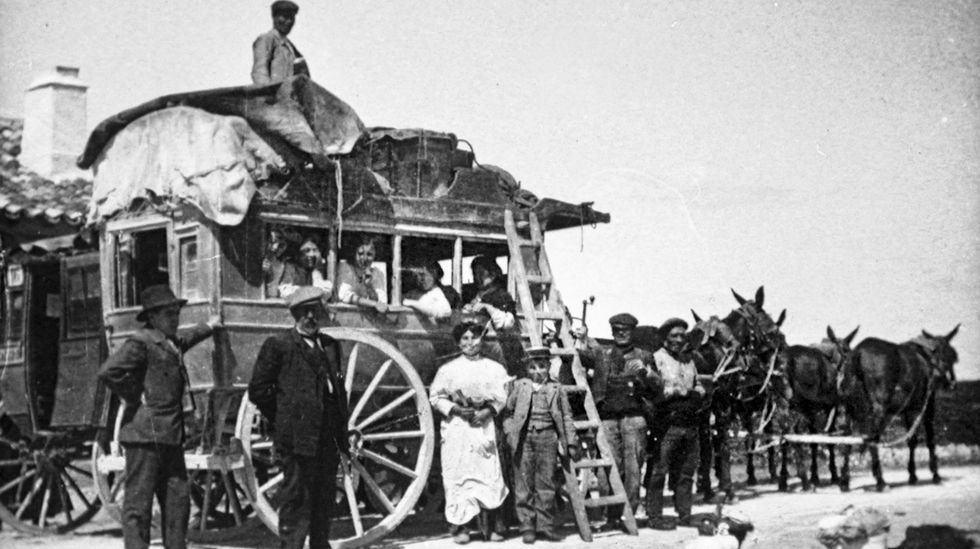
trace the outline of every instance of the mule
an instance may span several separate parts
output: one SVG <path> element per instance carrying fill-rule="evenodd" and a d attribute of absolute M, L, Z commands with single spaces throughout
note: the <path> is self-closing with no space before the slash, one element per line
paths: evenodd
<path fill-rule="evenodd" d="M 820 344 L 811 346 L 793 345 L 785 349 L 779 358 L 792 394 L 787 405 L 797 414 L 800 421 L 793 427 L 796 432 L 815 434 L 833 432 L 840 399 L 837 386 L 840 372 L 851 354 L 850 346 L 859 328 L 855 329 L 843 339 L 838 338 L 829 325 L 826 340 Z M 794 455 L 797 459 L 797 467 L 803 491 L 807 491 L 820 485 L 818 466 L 818 444 L 810 444 L 810 473 L 808 478 L 804 469 L 801 445 L 793 445 Z M 839 484 L 839 477 L 836 462 L 834 445 L 828 445 L 828 466 L 832 484 Z M 786 467 L 787 453 L 784 448 L 779 484 L 781 489 L 787 488 Z"/>
<path fill-rule="evenodd" d="M 775 377 L 773 357 L 786 343 L 780 328 L 787 314 L 784 309 L 775 321 L 764 309 L 764 288 L 760 286 L 753 300 L 748 300 L 731 290 L 739 306 L 720 321 L 715 316 L 705 322 L 692 310 L 696 324 L 692 332 L 691 347 L 698 350 L 703 360 L 702 373 L 713 374 L 722 360 L 731 360 L 724 369 L 733 371 L 717 380 L 711 394 L 711 410 L 715 417 L 715 432 L 712 444 L 706 446 L 714 449 L 716 474 L 730 497 L 734 495 L 726 486 L 730 477 L 730 431 L 737 431 L 740 426 L 751 432 L 753 420 L 764 408 L 768 399 L 769 384 Z M 699 472 L 699 491 L 710 497 L 710 453 L 701 457 L 706 460 Z M 749 452 L 747 462 L 748 484 L 757 484 L 752 456 Z M 775 451 L 771 448 L 768 454 L 770 478 L 776 479 Z M 711 427 L 704 421 L 701 427 L 703 441 Z M 746 449 L 751 448 L 752 440 L 746 440 Z"/>
<path fill-rule="evenodd" d="M 901 345 L 875 338 L 864 339 L 854 350 L 845 368 L 841 386 L 841 396 L 847 415 L 846 430 L 863 435 L 868 442 L 872 460 L 872 470 L 878 491 L 884 490 L 887 485 L 883 479 L 877 444 L 881 442 L 886 429 L 893 418 L 900 415 L 904 421 L 909 452 L 908 471 L 910 484 L 918 483 L 914 455 L 918 440 L 918 420 L 923 424 L 929 455 L 929 466 L 934 483 L 940 483 L 934 436 L 935 391 L 956 388 L 954 366 L 959 357 L 950 342 L 960 329 L 958 325 L 946 336 L 935 336 L 923 330 L 921 336 Z M 844 446 L 840 483 L 841 491 L 850 490 L 849 464 L 850 447 Z"/>

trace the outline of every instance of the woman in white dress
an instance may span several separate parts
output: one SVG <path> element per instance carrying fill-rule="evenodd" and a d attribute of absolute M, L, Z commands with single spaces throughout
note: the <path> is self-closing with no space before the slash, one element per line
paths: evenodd
<path fill-rule="evenodd" d="M 470 540 L 466 524 L 479 514 L 484 513 L 481 520 L 484 537 L 492 541 L 503 541 L 502 523 L 493 512 L 501 506 L 508 493 L 499 457 L 494 418 L 506 404 L 509 377 L 503 365 L 482 356 L 482 339 L 484 328 L 480 324 L 465 322 L 453 329 L 453 337 L 463 355 L 440 367 L 430 387 L 430 402 L 443 417 L 441 424 L 441 469 L 446 500 L 445 513 L 454 542 L 462 544 Z"/>

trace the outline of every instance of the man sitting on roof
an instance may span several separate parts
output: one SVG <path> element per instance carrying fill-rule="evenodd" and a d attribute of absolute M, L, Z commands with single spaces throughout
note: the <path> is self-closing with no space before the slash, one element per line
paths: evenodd
<path fill-rule="evenodd" d="M 295 18 L 299 8 L 296 4 L 288 0 L 277 0 L 271 6 L 273 29 L 259 36 L 253 43 L 253 64 L 251 75 L 253 82 L 258 85 L 262 85 L 282 81 L 294 75 L 310 75 L 306 62 L 302 55 L 287 37 L 295 22 Z"/>

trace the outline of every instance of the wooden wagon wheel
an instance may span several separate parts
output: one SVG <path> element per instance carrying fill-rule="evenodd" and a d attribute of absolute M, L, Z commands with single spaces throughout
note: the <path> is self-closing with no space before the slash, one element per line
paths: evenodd
<path fill-rule="evenodd" d="M 331 327 L 321 330 L 341 343 L 344 380 L 349 399 L 350 460 L 343 459 L 338 476 L 339 500 L 345 503 L 337 508 L 331 530 L 331 545 L 337 549 L 359 547 L 378 539 L 394 530 L 413 509 L 428 482 L 435 444 L 435 427 L 426 389 L 412 364 L 397 348 L 377 335 L 344 327 Z M 265 421 L 251 402 L 243 398 L 236 430 L 245 454 L 245 467 L 239 472 L 260 518 L 275 533 L 278 529 L 276 492 L 283 476 L 279 472 Z"/>
<path fill-rule="evenodd" d="M 192 452 L 185 454 L 188 470 L 191 505 L 191 522 L 188 529 L 188 539 L 198 542 L 215 542 L 238 537 L 250 528 L 256 513 L 249 503 L 245 488 L 238 482 L 234 470 L 242 466 L 240 458 L 235 462 L 234 456 L 196 454 Z M 113 432 L 110 441 L 101 440 L 98 436 L 93 446 L 91 468 L 94 474 L 98 495 L 106 510 L 113 519 L 121 523 L 125 476 L 125 450 L 118 440 L 122 414 L 117 411 L 113 423 Z M 159 508 L 154 500 L 153 537 L 159 536 Z M 213 465 L 224 459 L 232 465 L 225 469 Z M 188 443 L 193 445 L 193 439 Z"/>
<path fill-rule="evenodd" d="M 20 531 L 37 534 L 70 532 L 91 519 L 101 507 L 91 473 L 85 467 L 88 445 L 71 437 L 72 433 L 52 432 L 39 432 L 24 437 L 7 417 L 0 417 L 0 521 Z"/>

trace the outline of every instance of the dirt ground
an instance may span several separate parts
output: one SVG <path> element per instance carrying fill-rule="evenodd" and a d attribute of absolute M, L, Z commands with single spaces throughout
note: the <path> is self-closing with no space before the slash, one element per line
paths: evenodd
<path fill-rule="evenodd" d="M 852 493 L 842 494 L 835 487 L 825 486 L 812 493 L 779 493 L 771 483 L 752 488 L 740 487 L 738 508 L 754 522 L 755 532 L 742 547 L 769 548 L 822 548 L 815 540 L 817 522 L 823 517 L 838 511 L 848 505 L 871 506 L 887 513 L 892 523 L 887 547 L 940 547 L 945 548 L 972 547 L 980 545 L 980 464 L 942 467 L 941 472 L 946 480 L 942 485 L 924 484 L 909 487 L 904 469 L 889 469 L 885 477 L 892 487 L 884 493 L 875 492 L 873 478 L 863 471 L 854 476 Z M 89 549 L 123 546 L 119 527 L 102 512 L 94 520 L 72 535 L 41 537 L 32 537 L 13 532 L 7 527 L 0 534 L 0 548 Z M 562 530 L 566 541 L 557 544 L 538 542 L 538 546 L 580 547 L 630 549 L 657 547 L 681 547 L 698 535 L 694 529 L 684 528 L 671 532 L 653 531 L 642 527 L 639 536 L 611 533 L 597 534 L 593 544 L 582 543 L 570 521 Z M 443 548 L 457 547 L 448 539 L 444 525 L 434 518 L 429 520 L 410 519 L 396 532 L 375 546 L 382 549 Z M 236 540 L 215 544 L 190 544 L 194 548 L 227 549 L 275 547 L 278 541 L 260 524 Z M 524 547 L 516 533 L 511 538 L 494 546 L 503 549 Z M 713 512 L 713 506 L 696 505 L 695 514 Z M 920 470 L 920 479 L 929 479 L 927 471 Z"/>

